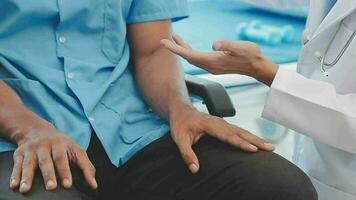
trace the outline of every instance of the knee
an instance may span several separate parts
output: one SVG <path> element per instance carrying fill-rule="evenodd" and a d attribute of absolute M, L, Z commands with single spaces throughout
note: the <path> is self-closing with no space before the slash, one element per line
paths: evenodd
<path fill-rule="evenodd" d="M 244 167 L 236 166 L 235 172 L 231 172 L 230 177 L 235 177 L 234 185 L 234 189 L 230 191 L 231 196 L 237 195 L 241 197 L 240 199 L 255 199 L 278 200 L 316 200 L 318 199 L 316 191 L 308 176 L 304 172 L 288 161 L 275 154 L 263 152 L 256 157 L 254 162 L 247 162 Z M 244 172 L 244 176 L 240 174 Z"/>
<path fill-rule="evenodd" d="M 273 177 L 270 181 L 266 180 L 270 185 L 270 192 L 268 189 L 264 195 L 271 198 L 268 199 L 281 200 L 286 200 L 284 199 L 293 200 L 318 200 L 318 196 L 316 191 L 308 176 L 302 171 L 296 167 L 292 166 L 294 167 L 287 168 L 283 173 L 277 174 Z"/>

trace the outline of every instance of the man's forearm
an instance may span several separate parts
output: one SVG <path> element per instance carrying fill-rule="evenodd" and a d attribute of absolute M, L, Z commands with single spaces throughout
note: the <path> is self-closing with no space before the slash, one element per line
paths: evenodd
<path fill-rule="evenodd" d="M 135 72 L 137 81 L 144 96 L 149 105 L 164 119 L 169 120 L 171 114 L 176 110 L 188 108 L 192 107 L 185 83 L 184 79 L 184 75 L 180 67 L 179 61 L 177 59 L 174 55 L 164 48 L 159 48 L 153 53 L 140 63 L 136 63 Z"/>
<path fill-rule="evenodd" d="M 33 126 L 48 125 L 45 121 L 40 118 L 26 108 L 16 93 L 8 86 L 2 81 L 0 81 L 0 137 L 3 137 L 15 143 L 19 142 L 25 136 L 21 133 L 27 132 L 23 128 L 29 129 Z M 19 126 L 25 124 L 29 124 L 25 126 Z M 27 122 L 31 121 L 31 123 Z"/>

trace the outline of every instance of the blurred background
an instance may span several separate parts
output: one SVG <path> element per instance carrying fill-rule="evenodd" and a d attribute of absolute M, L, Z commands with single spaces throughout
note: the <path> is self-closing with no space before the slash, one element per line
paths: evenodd
<path fill-rule="evenodd" d="M 190 17 L 186 19 L 178 21 L 174 23 L 174 32 L 179 35 L 196 50 L 207 52 L 211 51 L 211 47 L 214 41 L 224 39 L 239 41 L 240 40 L 247 40 L 255 42 L 259 44 L 263 52 L 267 57 L 280 65 L 280 67 L 296 70 L 297 62 L 302 47 L 301 40 L 301 36 L 305 27 L 308 10 L 308 0 L 301 0 L 297 1 L 293 0 L 189 0 L 190 13 Z M 295 133 L 287 128 L 278 125 L 272 122 L 262 119 L 261 115 L 268 92 L 268 88 L 251 78 L 239 75 L 212 75 L 203 70 L 197 68 L 182 60 L 185 73 L 218 82 L 226 88 L 237 111 L 237 115 L 226 120 L 251 132 L 264 138 L 277 146 L 276 152 L 291 161 L 294 149 L 293 141 Z M 205 106 L 200 100 L 195 100 L 195 106 L 202 111 L 207 111 Z"/>

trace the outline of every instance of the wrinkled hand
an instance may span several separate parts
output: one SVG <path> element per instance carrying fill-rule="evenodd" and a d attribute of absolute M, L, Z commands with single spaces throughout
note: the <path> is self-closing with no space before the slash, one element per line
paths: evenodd
<path fill-rule="evenodd" d="M 56 172 L 64 188 L 70 188 L 72 185 L 72 177 L 69 164 L 72 163 L 77 165 L 83 172 L 86 181 L 92 189 L 97 189 L 97 183 L 95 179 L 95 169 L 88 157 L 85 151 L 81 149 L 78 145 L 74 143 L 66 136 L 62 133 L 58 132 L 53 126 L 49 125 L 43 128 L 43 126 L 31 129 L 22 140 L 18 142 L 18 147 L 14 154 L 14 166 L 10 181 L 10 186 L 12 189 L 19 188 L 20 193 L 26 193 L 30 191 L 32 186 L 33 181 L 37 167 L 39 167 L 47 190 L 53 190 L 57 188 L 57 181 Z"/>
<path fill-rule="evenodd" d="M 275 147 L 271 144 L 265 143 L 263 140 L 243 129 L 225 122 L 222 118 L 215 117 L 204 113 L 199 112 L 191 107 L 188 106 L 179 108 L 177 112 L 170 117 L 171 135 L 179 149 L 183 159 L 192 173 L 197 173 L 199 169 L 199 161 L 191 146 L 198 142 L 201 137 L 207 134 L 222 141 L 247 152 L 257 152 L 258 150 L 273 151 Z"/>
<path fill-rule="evenodd" d="M 206 70 L 213 74 L 240 74 L 249 76 L 255 78 L 260 81 L 270 85 L 274 78 L 278 68 L 271 62 L 263 56 L 259 47 L 255 43 L 239 41 L 240 42 L 223 40 L 213 43 L 213 52 L 206 53 L 195 51 L 187 44 L 183 40 L 180 36 L 174 34 L 173 38 L 174 42 L 166 39 L 161 41 L 162 44 L 172 52 L 180 56 L 185 59 L 190 63 L 196 66 Z"/>

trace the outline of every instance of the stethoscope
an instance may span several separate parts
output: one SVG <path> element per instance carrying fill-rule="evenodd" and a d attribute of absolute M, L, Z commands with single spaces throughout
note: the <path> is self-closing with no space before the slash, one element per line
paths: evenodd
<path fill-rule="evenodd" d="M 355 30 L 342 49 L 336 58 L 332 62 L 328 63 L 326 63 L 325 58 L 329 51 L 332 44 L 333 44 L 338 32 L 337 30 L 336 33 L 335 33 L 324 54 L 324 56 L 320 55 L 317 55 L 318 58 L 321 64 L 321 71 L 325 76 L 329 76 L 329 70 L 335 66 L 340 60 L 348 48 L 351 44 L 356 35 L 356 30 Z M 340 23 L 338 30 L 340 30 L 341 26 L 344 23 Z"/>

